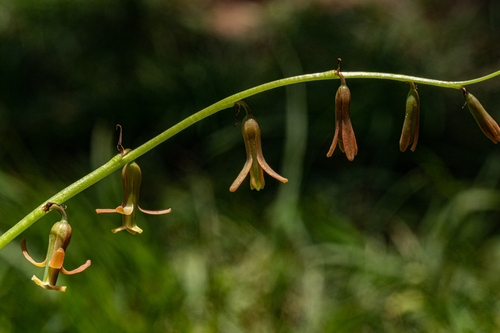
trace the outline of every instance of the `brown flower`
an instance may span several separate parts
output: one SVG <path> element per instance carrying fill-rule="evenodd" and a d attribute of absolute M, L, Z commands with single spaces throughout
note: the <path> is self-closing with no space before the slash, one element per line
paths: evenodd
<path fill-rule="evenodd" d="M 340 150 L 345 153 L 349 161 L 352 161 L 357 154 L 358 149 L 350 117 L 350 106 L 351 96 L 350 91 L 346 84 L 344 76 L 340 72 L 337 68 L 336 74 L 340 77 L 341 85 L 337 91 L 335 99 L 335 116 L 336 124 L 334 138 L 330 148 L 327 154 L 327 157 L 332 156 L 338 142 Z"/>
<path fill-rule="evenodd" d="M 249 172 L 250 174 L 250 188 L 258 191 L 264 188 L 265 182 L 263 172 L 264 171 L 276 179 L 284 183 L 289 181 L 285 178 L 276 173 L 267 163 L 263 156 L 261 142 L 261 132 L 260 127 L 256 119 L 252 114 L 247 104 L 242 101 L 236 103 L 238 109 L 241 104 L 245 109 L 246 115 L 242 123 L 242 133 L 245 145 L 247 157 L 246 163 L 238 176 L 231 186 L 229 191 L 234 192 L 238 188 L 246 177 Z"/>

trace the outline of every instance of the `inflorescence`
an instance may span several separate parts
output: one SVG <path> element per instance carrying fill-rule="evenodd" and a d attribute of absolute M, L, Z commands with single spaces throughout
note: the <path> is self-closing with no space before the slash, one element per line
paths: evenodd
<path fill-rule="evenodd" d="M 32 280 L 46 290 L 66 291 L 66 287 L 56 285 L 59 273 L 70 275 L 84 271 L 91 264 L 90 260 L 75 270 L 68 271 L 62 266 L 71 237 L 72 231 L 67 219 L 66 208 L 56 202 L 48 202 L 41 207 L 43 211 L 57 210 L 61 216 L 61 221 L 54 224 L 50 231 L 47 255 L 43 262 L 37 262 L 32 259 L 28 252 L 25 239 L 21 240 L 21 247 L 25 258 L 38 267 L 46 267 L 42 280 L 33 275 Z M 260 125 L 247 104 L 240 100 L 234 103 L 238 112 L 242 106 L 246 113 L 241 125 L 241 129 L 247 158 L 243 168 L 229 188 L 231 192 L 236 191 L 249 173 L 250 189 L 260 191 L 265 186 L 264 172 L 285 184 L 289 180 L 281 176 L 270 167 L 263 156 Z M 122 204 L 114 209 L 96 209 L 96 213 L 117 213 L 122 214 L 122 226 L 111 230 L 114 234 L 122 230 L 127 230 L 130 234 L 143 233 L 142 229 L 137 226 L 136 219 L 137 210 L 147 214 L 158 215 L 170 213 L 172 208 L 152 211 L 140 208 L 138 202 L 142 175 L 141 170 L 134 160 L 123 167 L 122 172 L 123 194 L 124 198 Z M 353 161 L 358 152 L 358 148 L 351 120 L 350 110 L 351 94 L 344 76 L 340 71 L 340 57 L 337 68 L 333 73 L 340 78 L 340 84 L 335 97 L 335 128 L 333 141 L 327 153 L 327 157 L 331 157 L 337 145 L 346 156 L 349 161 Z M 403 152 L 410 146 L 410 151 L 415 151 L 419 136 L 420 99 L 415 82 L 409 82 L 410 88 L 406 100 L 405 114 L 402 131 L 399 143 L 399 149 Z M 500 141 L 500 129 L 497 123 L 486 111 L 479 101 L 463 87 L 461 87 L 469 109 L 483 133 L 495 144 Z M 122 126 L 116 125 L 121 130 L 117 146 L 121 159 L 131 152 L 131 149 L 124 149 L 122 145 Z"/>

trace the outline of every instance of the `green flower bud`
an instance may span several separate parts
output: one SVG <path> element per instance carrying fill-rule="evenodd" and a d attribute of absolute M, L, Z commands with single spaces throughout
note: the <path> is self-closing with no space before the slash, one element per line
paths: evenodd
<path fill-rule="evenodd" d="M 415 83 L 409 82 L 410 86 L 410 90 L 408 93 L 406 103 L 406 109 L 405 118 L 399 144 L 402 152 L 406 150 L 409 144 L 412 144 L 411 151 L 415 151 L 417 145 L 419 134 L 419 125 L 420 103 L 419 97 Z"/>
<path fill-rule="evenodd" d="M 484 134 L 494 143 L 497 144 L 500 140 L 500 129 L 498 125 L 494 119 L 487 113 L 485 109 L 478 100 L 463 87 L 462 88 L 463 92 L 466 99 L 466 102 L 471 113 Z"/>

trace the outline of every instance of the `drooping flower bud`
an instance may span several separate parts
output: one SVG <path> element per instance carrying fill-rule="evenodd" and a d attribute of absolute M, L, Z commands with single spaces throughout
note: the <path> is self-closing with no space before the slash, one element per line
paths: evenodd
<path fill-rule="evenodd" d="M 352 161 L 357 154 L 358 150 L 357 144 L 350 117 L 350 108 L 351 94 L 344 77 L 338 68 L 335 73 L 340 77 L 341 85 L 337 91 L 335 99 L 335 120 L 336 122 L 334 138 L 330 148 L 327 154 L 327 157 L 332 156 L 338 142 L 340 150 L 345 153 L 349 161 Z"/>
<path fill-rule="evenodd" d="M 122 179 L 124 198 L 122 204 L 115 209 L 96 209 L 96 213 L 118 213 L 122 214 L 122 226 L 111 230 L 114 234 L 122 230 L 126 230 L 132 234 L 141 233 L 144 231 L 137 226 L 136 217 L 137 209 L 147 214 L 156 215 L 166 214 L 171 212 L 171 208 L 153 211 L 140 208 L 138 203 L 139 197 L 140 185 L 142 176 L 141 169 L 135 161 L 125 165 L 122 171 Z"/>
<path fill-rule="evenodd" d="M 241 172 L 231 186 L 229 191 L 234 192 L 238 188 L 246 177 L 249 172 L 250 174 L 250 188 L 258 191 L 264 188 L 265 183 L 263 171 L 264 171 L 276 179 L 284 183 L 289 181 L 285 178 L 276 173 L 267 163 L 263 156 L 261 142 L 261 132 L 260 127 L 255 117 L 251 113 L 250 109 L 246 103 L 242 101 L 235 102 L 238 108 L 241 104 L 246 111 L 246 115 L 242 123 L 242 133 L 245 145 L 247 158 L 246 162 Z"/>
<path fill-rule="evenodd" d="M 494 119 L 489 115 L 485 109 L 478 100 L 463 87 L 462 88 L 463 92 L 466 99 L 466 102 L 471 113 L 484 134 L 494 143 L 497 144 L 500 140 L 500 129 L 498 125 Z"/>
<path fill-rule="evenodd" d="M 61 221 L 54 224 L 50 231 L 49 240 L 49 244 L 46 259 L 40 263 L 34 261 L 30 256 L 27 249 L 25 238 L 21 242 L 21 247 L 24 255 L 28 261 L 39 267 L 45 267 L 45 271 L 43 280 L 38 279 L 34 274 L 32 280 L 41 287 L 48 290 L 65 291 L 67 286 L 56 286 L 57 279 L 60 272 L 67 275 L 75 274 L 83 271 L 90 266 L 91 262 L 90 260 L 75 270 L 67 271 L 63 266 L 66 250 L 69 244 L 71 238 L 72 230 L 67 220 L 67 216 L 64 209 L 58 204 L 49 202 L 42 208 L 46 211 L 53 209 L 55 209 L 59 211 L 61 215 Z"/>
<path fill-rule="evenodd" d="M 406 150 L 409 144 L 412 144 L 411 151 L 415 151 L 417 145 L 419 134 L 419 125 L 420 103 L 419 97 L 415 83 L 409 82 L 410 86 L 410 90 L 408 93 L 406 101 L 406 109 L 405 118 L 399 144 L 402 152 Z"/>

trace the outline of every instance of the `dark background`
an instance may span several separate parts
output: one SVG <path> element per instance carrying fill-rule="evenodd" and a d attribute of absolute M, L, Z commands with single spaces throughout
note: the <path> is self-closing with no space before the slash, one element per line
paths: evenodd
<path fill-rule="evenodd" d="M 24 237 L 34 260 L 43 261 L 51 225 L 59 219 L 57 213 L 49 214 L 0 251 L 0 332 L 9 332 L 395 332 L 490 332 L 498 329 L 500 312 L 499 159 L 498 149 L 482 133 L 469 113 L 460 90 L 418 85 L 421 102 L 420 137 L 416 151 L 401 153 L 398 146 L 408 85 L 402 82 L 353 78 L 347 82 L 352 94 L 351 116 L 360 152 L 351 163 L 337 149 L 332 158 L 325 158 L 334 133 L 334 97 L 339 81 L 321 81 L 275 89 L 246 99 L 261 125 L 264 155 L 271 166 L 290 181 L 284 185 L 266 175 L 266 189 L 252 192 L 247 179 L 234 194 L 227 191 L 246 160 L 240 128 L 233 127 L 235 109 L 227 109 L 193 125 L 137 160 L 143 171 L 141 206 L 146 209 L 174 208 L 171 214 L 161 216 L 137 215 L 142 235 L 109 232 L 121 224 L 120 215 L 95 215 L 94 208 L 114 208 L 122 202 L 120 173 L 116 173 L 66 202 L 74 235 L 65 260 L 65 269 L 74 269 L 90 258 L 93 264 L 84 273 L 59 278 L 58 284 L 69 287 L 65 293 L 42 290 L 29 280 L 33 274 L 41 278 L 44 270 L 26 262 L 18 245 Z M 445 80 L 467 80 L 499 70 L 500 4 L 496 1 L 430 1 L 426 0 L 340 1 L 312 0 L 283 1 L 35 0 L 3 0 L 0 4 L 0 228 L 3 232 L 52 195 L 103 164 L 116 154 L 117 122 L 124 127 L 124 146 L 134 148 L 195 112 L 237 92 L 283 77 L 335 69 L 341 56 L 343 71 L 389 72 Z M 500 78 L 467 87 L 496 120 L 500 119 Z"/>

